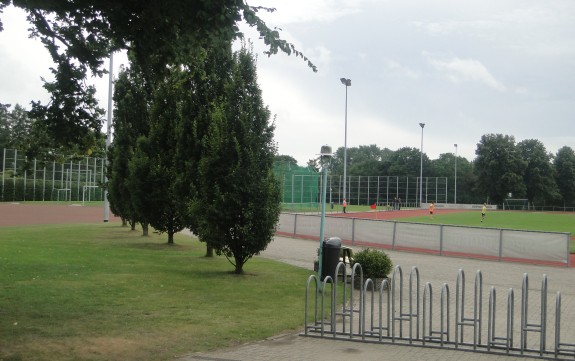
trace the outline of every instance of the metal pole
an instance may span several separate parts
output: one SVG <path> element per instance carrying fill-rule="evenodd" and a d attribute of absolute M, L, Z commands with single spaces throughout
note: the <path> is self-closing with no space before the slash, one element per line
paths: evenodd
<path fill-rule="evenodd" d="M 345 124 L 344 145 L 344 183 L 343 187 L 344 199 L 347 199 L 346 184 L 347 186 L 347 170 L 346 172 L 347 166 L 347 103 L 348 93 L 347 86 L 344 88 L 346 89 L 345 110 Z"/>
<path fill-rule="evenodd" d="M 320 158 L 322 167 L 322 193 L 321 210 L 320 233 L 318 260 L 318 279 L 321 283 L 322 269 L 323 247 L 323 243 L 325 235 L 324 227 L 325 221 L 326 198 L 327 188 L 327 176 L 330 158 L 331 156 L 331 147 L 326 145 L 322 146 Z"/>
<path fill-rule="evenodd" d="M 420 154 L 421 152 L 420 159 L 420 182 L 419 207 L 422 208 L 422 204 L 423 184 L 422 185 L 423 179 L 422 175 L 423 163 L 423 131 L 425 124 L 426 123 L 419 123 L 419 124 L 421 128 L 421 143 Z"/>
<path fill-rule="evenodd" d="M 113 51 L 110 55 L 109 68 L 109 91 L 108 100 L 107 123 L 106 151 L 106 158 L 108 155 L 108 150 L 110 146 L 111 142 L 111 130 L 112 114 L 113 80 Z M 109 222 L 109 217 L 110 209 L 109 205 L 107 185 L 107 177 L 104 172 L 105 189 L 104 198 L 104 222 Z M 103 161 L 105 165 L 106 159 L 105 157 Z"/>
<path fill-rule="evenodd" d="M 455 150 L 455 175 L 454 194 L 454 203 L 457 204 L 457 149 L 458 145 L 456 144 L 454 144 Z"/>
<path fill-rule="evenodd" d="M 344 139 L 344 169 L 343 197 L 347 200 L 346 186 L 347 180 L 347 117 L 348 87 L 351 86 L 351 79 L 340 78 L 340 80 L 345 87 L 346 91 L 345 104 L 345 116 Z"/>

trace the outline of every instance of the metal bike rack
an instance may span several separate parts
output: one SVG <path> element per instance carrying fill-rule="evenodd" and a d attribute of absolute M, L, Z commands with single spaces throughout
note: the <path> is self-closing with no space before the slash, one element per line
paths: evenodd
<path fill-rule="evenodd" d="M 542 280 L 541 291 L 540 314 L 540 323 L 530 323 L 528 319 L 529 293 L 529 287 L 528 276 L 525 272 L 523 276 L 522 291 L 521 316 L 521 337 L 520 344 L 521 354 L 523 354 L 525 350 L 533 351 L 533 349 L 529 349 L 527 345 L 528 332 L 539 333 L 539 355 L 542 356 L 546 348 L 546 334 L 547 294 L 547 277 L 544 273 Z"/>
<path fill-rule="evenodd" d="M 496 336 L 495 319 L 496 321 L 496 292 L 495 287 L 491 287 L 489 301 L 488 328 L 488 335 L 487 348 L 489 352 L 492 347 L 499 347 L 505 349 L 508 354 L 513 346 L 513 335 L 514 313 L 514 291 L 511 287 L 508 292 L 508 296 L 506 320 L 506 330 L 505 337 L 500 336 Z"/>
<path fill-rule="evenodd" d="M 555 321 L 556 319 L 555 338 L 555 350 L 554 355 L 556 358 L 560 355 L 564 355 L 571 356 L 575 358 L 575 343 L 561 343 L 561 329 L 560 325 L 561 323 L 561 293 L 557 291 L 556 302 L 556 316 Z"/>
<path fill-rule="evenodd" d="M 403 322 L 409 322 L 409 340 L 413 340 L 413 320 L 416 319 L 416 337 L 419 338 L 419 307 L 420 295 L 419 291 L 420 287 L 419 274 L 417 267 L 412 267 L 409 280 L 409 305 L 408 312 L 405 312 L 403 306 L 403 273 L 400 266 L 396 266 L 394 269 L 391 280 L 391 312 L 392 316 L 391 333 L 392 341 L 395 337 L 395 324 L 397 320 L 399 323 L 399 337 L 403 338 Z M 396 290 L 399 286 L 399 297 L 398 295 L 399 310 L 396 306 Z M 414 308 L 413 295 L 416 299 L 415 304 L 416 311 L 414 313 Z M 416 287 L 414 293 L 414 282 L 416 282 Z M 399 283 L 396 281 L 399 276 Z"/>
<path fill-rule="evenodd" d="M 440 296 L 434 299 L 432 283 L 428 282 L 423 286 L 423 299 L 420 300 L 420 275 L 416 266 L 411 269 L 409 286 L 404 285 L 402 268 L 396 265 L 390 278 L 382 281 L 376 294 L 376 285 L 372 279 L 363 280 L 361 265 L 356 263 L 352 268 L 351 278 L 348 283 L 347 272 L 343 271 L 343 288 L 338 283 L 338 276 L 335 280 L 328 276 L 320 283 L 316 275 L 309 276 L 306 288 L 305 313 L 305 330 L 303 335 L 313 337 L 330 337 L 340 340 L 402 344 L 504 355 L 521 356 L 551 360 L 575 360 L 575 343 L 562 342 L 561 292 L 557 292 L 554 322 L 554 334 L 547 340 L 548 319 L 547 300 L 548 296 L 547 275 L 542 278 L 539 304 L 530 304 L 530 291 L 528 275 L 524 273 L 522 284 L 520 321 L 515 318 L 515 292 L 513 288 L 507 289 L 507 303 L 498 305 L 507 312 L 498 312 L 496 287 L 490 287 L 487 317 L 487 337 L 482 339 L 482 327 L 485 323 L 483 311 L 483 277 L 481 271 L 476 272 L 473 292 L 466 292 L 465 272 L 460 268 L 456 281 L 454 300 L 450 296 L 450 287 L 448 283 L 442 283 Z M 473 338 L 464 336 L 464 330 L 473 329 Z M 409 334 L 405 334 L 403 327 L 406 321 L 409 325 Z M 574 337 L 573 327 L 567 330 L 568 337 Z M 359 291 L 353 288 L 358 280 L 361 286 Z M 553 338 L 553 348 L 547 348 L 547 343 Z M 337 294 L 343 290 L 343 299 L 338 299 Z M 521 341 L 516 346 L 514 340 L 518 335 Z M 539 338 L 528 337 L 533 333 L 539 334 Z M 433 304 L 439 299 L 439 309 Z M 347 288 L 351 283 L 351 289 L 348 296 Z M 530 319 L 538 314 L 539 320 Z M 325 306 L 329 296 L 330 306 Z M 452 320 L 452 305 L 455 310 Z M 536 312 L 529 313 L 530 308 Z"/>
<path fill-rule="evenodd" d="M 428 281 L 425 287 L 423 298 L 423 333 L 422 344 L 425 345 L 427 341 L 438 342 L 441 346 L 450 341 L 450 303 L 449 288 L 447 283 L 444 283 L 441 290 L 440 299 L 440 330 L 434 330 L 432 321 L 433 315 L 433 305 L 432 286 Z M 429 314 L 426 318 L 426 311 L 427 299 L 429 296 Z"/>

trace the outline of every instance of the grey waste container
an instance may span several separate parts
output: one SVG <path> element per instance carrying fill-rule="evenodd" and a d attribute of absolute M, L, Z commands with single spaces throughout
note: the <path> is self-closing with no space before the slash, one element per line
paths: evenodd
<path fill-rule="evenodd" d="M 322 257 L 322 268 L 321 281 L 323 281 L 326 276 L 330 275 L 334 281 L 336 276 L 335 274 L 336 268 L 339 262 L 339 258 L 341 247 L 341 239 L 337 237 L 331 237 L 323 242 Z"/>

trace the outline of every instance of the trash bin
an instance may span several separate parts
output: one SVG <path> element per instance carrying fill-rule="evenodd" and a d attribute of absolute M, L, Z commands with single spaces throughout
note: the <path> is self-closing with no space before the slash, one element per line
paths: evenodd
<path fill-rule="evenodd" d="M 323 242 L 322 247 L 322 268 L 321 281 L 323 281 L 326 276 L 330 275 L 334 281 L 337 274 L 335 274 L 336 268 L 339 262 L 341 246 L 341 239 L 337 237 L 331 237 Z"/>

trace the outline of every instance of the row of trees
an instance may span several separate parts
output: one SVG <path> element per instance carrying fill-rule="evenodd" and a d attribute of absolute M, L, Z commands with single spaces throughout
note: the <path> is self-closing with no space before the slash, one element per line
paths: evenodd
<path fill-rule="evenodd" d="M 152 226 L 170 236 L 186 225 L 210 247 L 234 260 L 236 272 L 240 273 L 245 262 L 268 244 L 279 213 L 279 190 L 271 172 L 274 151 L 273 128 L 269 123 L 270 113 L 263 105 L 257 84 L 254 57 L 244 49 L 232 56 L 231 43 L 242 36 L 237 24 L 242 22 L 256 28 L 270 55 L 280 51 L 302 57 L 315 72 L 316 67 L 291 44 L 280 38 L 278 29 L 271 29 L 257 16 L 258 11 L 275 11 L 275 9 L 249 6 L 245 0 L 218 2 L 210 0 L 172 0 L 169 4 L 154 1 L 60 0 L 26 1 L 0 0 L 0 17 L 5 7 L 15 5 L 27 12 L 31 35 L 41 40 L 55 64 L 51 69 L 53 80 L 44 82 L 44 88 L 51 94 L 47 104 L 32 101 L 31 117 L 38 120 L 38 128 L 59 147 L 68 148 L 78 145 L 91 149 L 90 140 L 101 133 L 104 112 L 97 104 L 94 87 L 84 81 L 91 75 L 101 76 L 106 72 L 102 63 L 115 51 L 127 49 L 131 63 L 115 95 L 117 115 L 114 120 L 117 138 L 109 157 L 110 195 L 114 210 L 126 220 Z"/>
<path fill-rule="evenodd" d="M 510 193 L 513 198 L 524 198 L 538 205 L 564 205 L 575 206 L 575 151 L 566 145 L 555 154 L 550 154 L 539 140 L 529 139 L 516 143 L 513 136 L 498 134 L 486 134 L 481 137 L 476 150 L 476 157 L 472 162 L 462 157 L 457 157 L 452 153 L 441 154 L 438 159 L 431 160 L 423 153 L 423 177 L 445 177 L 452 180 L 454 185 L 455 169 L 457 165 L 457 203 L 478 203 L 489 202 L 501 205 Z M 347 176 L 403 176 L 416 177 L 420 175 L 421 155 L 419 149 L 406 146 L 395 151 L 385 148 L 381 149 L 374 145 L 347 148 Z M 331 175 L 343 175 L 343 148 L 339 148 L 332 159 Z M 319 170 L 318 160 L 312 159 L 307 165 Z M 455 197 L 453 185 L 449 191 L 451 200 Z"/>
<path fill-rule="evenodd" d="M 85 156 L 100 157 L 105 157 L 105 135 L 91 131 L 87 132 L 80 143 L 75 143 L 63 144 L 51 137 L 46 128 L 45 123 L 33 117 L 29 111 L 19 104 L 14 105 L 0 103 L 0 149 L 15 149 L 29 159 L 51 160 L 63 160 L 67 157 L 81 157 Z"/>
<path fill-rule="evenodd" d="M 454 178 L 457 162 L 457 202 L 462 203 L 481 203 L 487 201 L 501 204 L 510 192 L 514 198 L 525 198 L 538 205 L 575 205 L 575 154 L 572 148 L 565 146 L 555 154 L 550 154 L 539 140 L 531 139 L 516 143 L 513 136 L 497 134 L 488 134 L 481 137 L 476 150 L 477 157 L 472 161 L 447 153 L 441 154 L 438 159 L 430 159 L 423 153 L 423 177 L 445 177 L 452 180 L 448 191 L 449 198 L 454 200 L 455 195 Z M 41 122 L 35 121 L 23 107 L 16 105 L 11 111 L 9 105 L 0 103 L 0 148 L 14 148 L 27 155 L 29 159 L 45 159 L 62 155 L 89 155 L 103 158 L 105 149 L 104 135 L 91 135 L 88 142 L 68 147 L 57 146 L 43 129 Z M 394 151 L 387 148 L 381 149 L 375 145 L 348 148 L 348 176 L 399 176 L 418 177 L 420 169 L 420 151 L 416 148 L 404 147 Z M 129 126 L 135 134 L 146 134 L 149 126 L 147 119 L 143 77 L 132 74 L 129 80 L 140 86 L 140 93 L 131 94 L 133 104 L 126 104 L 125 110 L 116 111 L 133 113 L 120 115 L 131 121 Z M 343 175 L 343 148 L 338 148 L 332 162 L 332 175 Z M 276 156 L 276 161 L 297 162 L 291 156 Z M 127 69 L 116 86 L 121 87 L 125 76 L 134 72 Z M 319 170 L 314 159 L 307 164 Z M 138 101 L 145 103 L 138 105 Z"/>
<path fill-rule="evenodd" d="M 279 184 L 271 172 L 276 151 L 269 109 L 264 106 L 256 76 L 255 56 L 245 47 L 234 53 L 227 47 L 205 49 L 196 53 L 184 66 L 171 68 L 164 78 L 156 82 L 148 82 L 135 63 L 119 74 L 114 94 L 115 111 L 114 118 L 115 137 L 108 156 L 109 198 L 113 212 L 132 224 L 141 223 L 146 233 L 149 224 L 157 231 L 168 235 L 168 243 L 173 243 L 173 234 L 187 227 L 207 244 L 208 250 L 225 255 L 234 266 L 236 273 L 241 273 L 246 262 L 265 248 L 272 239 L 280 210 L 280 193 Z"/>

